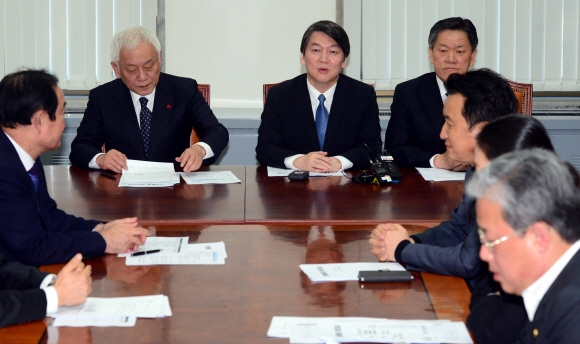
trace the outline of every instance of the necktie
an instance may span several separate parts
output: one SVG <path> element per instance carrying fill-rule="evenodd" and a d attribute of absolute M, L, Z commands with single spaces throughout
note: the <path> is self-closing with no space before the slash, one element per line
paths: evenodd
<path fill-rule="evenodd" d="M 317 132 L 319 141 L 320 149 L 323 150 L 323 148 L 325 137 L 329 114 L 327 110 L 324 105 L 325 97 L 322 93 L 318 98 L 319 100 L 319 104 L 317 108 L 315 117 L 316 127 Z"/>
<path fill-rule="evenodd" d="M 39 179 L 39 175 L 37 162 L 35 162 L 33 166 L 28 172 L 29 175 L 32 181 L 36 192 L 38 191 Z"/>
<path fill-rule="evenodd" d="M 149 143 L 150 129 L 151 125 L 152 113 L 147 107 L 148 99 L 142 96 L 139 100 L 141 105 L 140 118 L 140 126 L 142 139 L 144 146 L 146 158 L 148 155 Z"/>

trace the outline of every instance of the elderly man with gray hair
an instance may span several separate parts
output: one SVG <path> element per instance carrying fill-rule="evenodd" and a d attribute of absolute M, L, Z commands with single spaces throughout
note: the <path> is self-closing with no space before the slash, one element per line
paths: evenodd
<path fill-rule="evenodd" d="M 131 159 L 162 162 L 179 162 L 185 172 L 195 171 L 203 164 L 209 165 L 216 161 L 229 140 L 227 129 L 218 121 L 201 94 L 195 80 L 161 73 L 161 47 L 158 39 L 153 32 L 144 27 L 135 26 L 124 29 L 115 35 L 111 45 L 111 64 L 117 79 L 93 89 L 89 94 L 89 99 L 85 113 L 71 147 L 70 159 L 73 165 L 84 168 L 107 169 L 118 173 L 127 168 L 126 159 Z M 193 129 L 199 138 L 199 142 L 192 145 L 190 139 Z"/>
<path fill-rule="evenodd" d="M 481 245 L 480 258 L 489 263 L 489 270 L 505 292 L 522 296 L 529 322 L 522 328 L 519 343 L 577 343 L 580 337 L 580 256 L 580 202 L 579 177 L 577 172 L 553 153 L 539 149 L 511 152 L 494 160 L 484 169 L 476 174 L 467 187 L 467 195 L 477 198 L 476 209 Z M 489 324 L 473 323 L 470 325 L 487 327 L 487 331 L 493 331 Z M 485 299 L 478 308 L 475 312 L 485 310 Z M 495 294 L 486 298 L 496 298 Z M 489 303 L 498 299 L 489 299 Z"/>

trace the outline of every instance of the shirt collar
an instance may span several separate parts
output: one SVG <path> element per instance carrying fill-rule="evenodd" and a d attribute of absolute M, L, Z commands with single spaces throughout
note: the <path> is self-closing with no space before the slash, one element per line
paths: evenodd
<path fill-rule="evenodd" d="M 153 109 L 153 104 L 155 96 L 156 90 L 156 86 L 151 93 L 147 95 L 143 96 L 139 95 L 136 93 L 132 91 L 130 91 L 131 97 L 135 108 L 138 114 L 140 111 L 141 105 L 139 100 L 142 96 L 148 99 L 147 107 L 152 111 Z"/>
<path fill-rule="evenodd" d="M 538 279 L 522 292 L 522 296 L 527 314 L 530 321 L 533 321 L 537 309 L 544 296 L 553 283 L 580 248 L 580 240 L 569 247 L 567 251 Z"/>
<path fill-rule="evenodd" d="M 330 88 L 326 92 L 322 93 L 312 86 L 306 77 L 307 84 L 314 116 L 315 116 L 316 110 L 319 102 L 318 98 L 320 94 L 324 94 L 325 98 L 324 104 L 330 114 L 331 107 L 334 95 L 338 81 Z"/>
<path fill-rule="evenodd" d="M 436 78 L 437 84 L 439 88 L 440 94 L 442 98 L 444 104 L 447 98 L 447 91 L 443 81 L 436 75 Z"/>
<path fill-rule="evenodd" d="M 15 141 L 8 134 L 4 132 L 10 141 L 13 145 L 18 154 L 21 161 L 24 166 L 25 170 L 28 171 L 32 168 L 35 162 L 35 160 Z"/>

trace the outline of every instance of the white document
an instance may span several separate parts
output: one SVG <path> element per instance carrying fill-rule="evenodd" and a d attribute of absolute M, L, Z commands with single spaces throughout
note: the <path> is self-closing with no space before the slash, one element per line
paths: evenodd
<path fill-rule="evenodd" d="M 182 172 L 177 172 L 184 180 L 188 185 L 209 184 L 225 184 L 242 183 L 231 171 L 211 171 L 209 172 L 192 172 L 188 173 Z"/>
<path fill-rule="evenodd" d="M 132 257 L 128 256 L 126 259 L 126 266 L 167 265 L 223 265 L 227 256 L 225 249 L 225 245 L 222 241 L 215 243 L 189 244 L 185 252 L 177 253 L 167 253 L 163 251 L 155 254 Z"/>
<path fill-rule="evenodd" d="M 295 170 L 289 169 L 284 169 L 271 167 L 267 166 L 268 177 L 287 177 L 290 173 L 294 171 Z M 338 172 L 319 173 L 313 172 L 309 172 L 309 176 L 314 177 L 340 176 L 344 176 L 343 175 L 341 171 L 336 171 Z"/>
<path fill-rule="evenodd" d="M 172 315 L 167 295 L 153 295 L 151 296 L 119 297 L 115 298 L 98 298 L 88 297 L 85 303 L 76 306 L 68 307 L 61 307 L 54 313 L 46 315 L 55 318 L 62 316 L 68 317 L 93 316 L 108 316 L 127 316 L 147 318 L 152 318 L 168 316 Z"/>
<path fill-rule="evenodd" d="M 435 168 L 418 168 L 417 166 L 416 170 L 417 169 L 426 181 L 464 181 L 466 172 L 456 172 L 443 169 Z"/>
<path fill-rule="evenodd" d="M 119 316 L 112 316 L 114 317 L 106 316 L 102 317 L 98 316 L 85 316 L 79 317 L 73 316 L 71 317 L 63 316 L 54 319 L 52 326 L 55 327 L 85 327 L 89 326 L 100 327 L 131 327 L 135 326 L 136 321 L 137 317 Z"/>
<path fill-rule="evenodd" d="M 403 343 L 473 343 L 464 323 L 460 322 L 452 322 L 444 320 L 394 320 L 375 318 L 360 318 L 356 317 L 330 318 L 284 317 L 274 316 L 267 333 L 268 337 L 283 338 L 289 338 L 291 343 L 323 343 L 333 340 L 343 343 L 350 342 Z"/>
<path fill-rule="evenodd" d="M 301 264 L 300 268 L 310 279 L 313 282 L 343 281 L 358 280 L 358 275 L 359 271 L 389 270 L 392 271 L 406 271 L 400 264 L 395 262 L 381 263 L 374 263 L 342 263 L 320 264 Z"/>
<path fill-rule="evenodd" d="M 119 253 L 117 257 L 127 257 L 136 252 L 148 251 L 158 249 L 162 249 L 160 253 L 162 252 L 167 253 L 178 253 L 185 252 L 187 248 L 189 237 L 147 237 L 146 242 L 142 245 L 140 245 L 137 251 L 133 251 L 129 253 Z"/>
<path fill-rule="evenodd" d="M 119 187 L 167 187 L 179 183 L 179 175 L 174 171 L 174 167 L 172 163 L 166 163 L 142 161 L 128 159 L 127 162 L 128 170 L 122 170 L 122 175 L 120 180 Z"/>

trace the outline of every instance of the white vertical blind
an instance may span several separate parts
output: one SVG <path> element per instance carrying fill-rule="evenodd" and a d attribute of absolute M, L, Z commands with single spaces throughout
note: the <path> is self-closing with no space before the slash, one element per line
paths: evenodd
<path fill-rule="evenodd" d="M 4 49 L 0 54 L 0 74 L 4 75 L 25 68 L 44 68 L 60 77 L 60 88 L 74 90 L 86 90 L 114 79 L 110 64 L 110 42 L 115 32 L 130 25 L 143 25 L 156 32 L 157 0 L 0 0 L 0 46 Z"/>
<path fill-rule="evenodd" d="M 345 71 L 348 75 L 375 83 L 377 89 L 393 89 L 399 83 L 433 70 L 429 62 L 427 41 L 429 30 L 437 20 L 454 16 L 469 18 L 477 28 L 479 39 L 478 54 L 474 68 L 490 68 L 515 81 L 534 84 L 534 91 L 580 91 L 580 0 L 407 0 L 350 0 L 345 3 L 345 24 L 353 45 L 362 46 L 359 59 L 353 55 L 348 63 L 361 63 L 357 66 L 349 65 Z M 362 28 L 353 34 L 351 28 Z"/>

